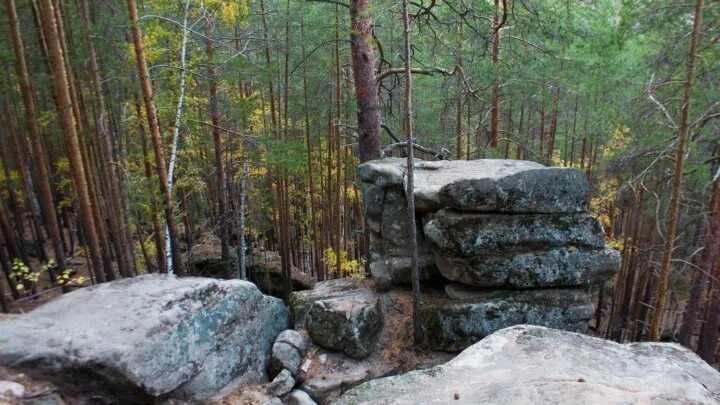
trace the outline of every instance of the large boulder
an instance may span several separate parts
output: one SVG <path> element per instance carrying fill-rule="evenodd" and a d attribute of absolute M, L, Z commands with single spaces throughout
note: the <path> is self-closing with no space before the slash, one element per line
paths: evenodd
<path fill-rule="evenodd" d="M 541 213 L 584 212 L 589 196 L 589 185 L 582 170 L 570 168 L 549 168 L 535 162 L 515 160 L 487 159 L 465 161 L 461 160 L 449 161 L 419 161 L 414 162 L 415 176 L 414 192 L 417 212 L 435 211 L 443 207 L 448 207 L 471 211 Z M 363 163 L 359 167 L 360 181 L 382 188 L 387 188 L 403 185 L 406 180 L 406 160 L 399 158 L 386 158 Z"/>
<path fill-rule="evenodd" d="M 328 349 L 342 351 L 350 357 L 358 359 L 369 356 L 373 350 L 383 323 L 379 297 L 373 293 L 359 290 L 339 296 L 320 300 L 313 303 L 306 316 L 306 327 L 309 335 L 316 344 Z"/>
<path fill-rule="evenodd" d="M 478 256 L 470 258 L 449 257 L 439 253 L 435 258 L 438 270 L 446 279 L 478 287 L 528 288 L 545 287 L 587 286 L 605 282 L 613 274 L 620 269 L 620 255 L 618 251 L 608 248 L 601 250 L 585 250 L 569 247 L 540 251 L 534 251 L 522 253 L 499 253 L 495 256 L 487 257 Z"/>
<path fill-rule="evenodd" d="M 691 351 L 677 344 L 663 343 L 644 343 L 622 344 L 583 335 L 534 326 L 522 325 L 499 331 L 467 349 L 455 358 L 441 366 L 371 381 L 349 390 L 337 401 L 337 405 L 382 404 L 467 404 L 490 403 L 499 405 L 514 404 L 718 404 L 720 400 L 720 374 Z"/>
<path fill-rule="evenodd" d="M 425 343 L 431 350 L 460 351 L 498 330 L 514 325 L 527 324 L 544 326 L 576 332 L 586 332 L 588 320 L 593 316 L 594 308 L 590 296 L 584 290 L 571 289 L 511 290 L 475 290 L 457 285 L 448 285 L 445 290 L 452 299 L 436 300 L 421 307 L 421 319 L 425 333 Z"/>
<path fill-rule="evenodd" d="M 462 212 L 448 209 L 444 209 L 437 212 L 433 219 L 425 225 L 425 235 L 434 242 L 444 255 L 465 257 L 482 256 L 486 257 L 509 252 L 521 252 L 531 250 L 570 246 L 592 249 L 602 249 L 604 245 L 604 233 L 601 223 L 595 218 L 586 214 L 519 214 L 511 215 Z"/>
<path fill-rule="evenodd" d="M 266 381 L 266 358 L 277 335 L 289 326 L 289 313 L 281 300 L 263 295 L 253 283 L 237 280 L 220 280 L 200 278 L 179 278 L 169 275 L 146 275 L 88 287 L 64 295 L 27 314 L 15 316 L 0 322 L 0 363 L 52 381 L 68 392 L 111 392 L 129 402 L 149 402 L 154 397 L 184 397 L 207 398 L 232 381 L 240 385 Z"/>
<path fill-rule="evenodd" d="M 345 295 L 357 289 L 358 287 L 358 281 L 352 278 L 342 278 L 329 280 L 317 283 L 313 289 L 309 290 L 291 292 L 289 299 L 289 304 L 293 319 L 297 326 L 305 326 L 305 317 L 313 303 L 319 300 Z"/>

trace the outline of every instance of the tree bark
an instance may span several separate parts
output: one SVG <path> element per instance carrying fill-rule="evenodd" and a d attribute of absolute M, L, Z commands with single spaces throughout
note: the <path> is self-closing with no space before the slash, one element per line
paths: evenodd
<path fill-rule="evenodd" d="M 55 205 L 52 194 L 51 177 L 46 165 L 45 150 L 38 125 L 33 90 L 30 83 L 22 38 L 14 0 L 6 0 L 7 9 L 13 48 L 15 56 L 15 67 L 24 104 L 27 131 L 30 138 L 33 157 L 38 164 L 34 165 L 37 171 L 36 180 L 46 227 L 52 243 L 54 256 L 59 269 L 64 269 L 66 260 L 62 236 L 56 213 Z"/>
<path fill-rule="evenodd" d="M 169 243 L 169 250 L 167 241 L 165 252 L 168 273 L 176 272 L 181 276 L 186 275 L 176 234 L 174 220 L 174 206 L 172 194 L 168 182 L 168 174 L 163 149 L 162 141 L 155 103 L 142 41 L 142 35 L 138 20 L 138 14 L 135 0 L 126 0 L 130 18 L 138 71 L 146 112 L 156 160 L 156 169 L 158 174 L 160 189 L 165 198 L 164 205 L 166 224 L 166 239 Z"/>
<path fill-rule="evenodd" d="M 412 76 L 410 64 L 410 34 L 408 8 L 408 0 L 403 0 L 404 53 L 405 65 L 405 95 L 404 106 L 405 112 L 404 123 L 407 145 L 406 151 L 407 157 L 407 180 L 406 191 L 409 240 L 411 255 L 411 277 L 413 293 L 413 331 L 414 341 L 417 346 L 423 343 L 423 332 L 420 317 L 420 288 L 417 252 L 417 232 L 415 216 L 414 186 L 413 145 L 414 141 L 413 137 L 412 106 Z"/>
<path fill-rule="evenodd" d="M 77 196 L 81 220 L 86 236 L 90 259 L 97 282 L 101 283 L 106 281 L 105 272 L 112 269 L 104 269 L 100 252 L 100 248 L 96 231 L 86 174 L 83 165 L 77 129 L 77 124 L 73 115 L 70 89 L 54 11 L 52 0 L 42 0 L 42 8 L 43 26 L 48 48 L 49 63 L 52 71 L 53 85 L 60 120 L 63 131 L 74 185 Z"/>
<path fill-rule="evenodd" d="M 684 167 L 686 145 L 688 141 L 690 129 L 689 124 L 689 116 L 691 104 L 691 94 L 693 85 L 695 61 L 697 56 L 698 46 L 700 38 L 700 29 L 704 0 L 697 0 L 695 6 L 693 26 L 689 52 L 686 62 L 686 77 L 684 88 L 683 102 L 681 107 L 679 123 L 679 136 L 675 158 L 675 167 L 667 215 L 668 219 L 664 245 L 663 256 L 659 273 L 659 279 L 655 290 L 649 338 L 652 342 L 658 340 L 661 330 L 662 313 L 666 300 L 666 295 L 669 279 L 672 254 L 677 226 Z M 717 335 L 717 324 L 715 332 Z"/>
<path fill-rule="evenodd" d="M 370 15 L 370 0 L 350 0 L 350 7 L 351 31 L 350 37 L 353 72 L 355 86 L 359 140 L 359 153 L 361 162 L 379 158 L 381 154 L 381 146 L 379 137 L 381 120 L 380 111 L 379 91 L 375 73 L 374 61 L 374 55 L 372 47 L 372 23 Z"/>

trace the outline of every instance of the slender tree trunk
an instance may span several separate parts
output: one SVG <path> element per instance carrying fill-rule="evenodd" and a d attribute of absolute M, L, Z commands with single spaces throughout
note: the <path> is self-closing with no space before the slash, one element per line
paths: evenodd
<path fill-rule="evenodd" d="M 174 121 L 171 152 L 168 167 L 168 186 L 172 192 L 174 182 L 174 176 L 178 150 L 180 142 L 180 132 L 181 120 L 184 109 L 184 101 L 186 89 L 186 62 L 187 56 L 188 30 L 187 26 L 190 6 L 190 0 L 186 0 L 184 9 L 183 30 L 181 44 L 180 64 L 181 63 L 179 72 L 180 78 L 180 92 L 177 103 Z"/>
<path fill-rule="evenodd" d="M 689 117 L 694 74 L 694 68 L 700 37 L 701 20 L 704 0 L 697 0 L 695 6 L 693 26 L 689 53 L 687 57 L 686 78 L 684 88 L 683 102 L 681 107 L 679 125 L 679 139 L 676 147 L 675 168 L 667 214 L 668 219 L 662 260 L 659 275 L 659 279 L 655 290 L 649 340 L 657 341 L 660 335 L 663 309 L 665 305 L 668 284 L 679 210 L 686 145 L 689 137 Z M 717 336 L 717 324 L 714 332 Z"/>
<path fill-rule="evenodd" d="M 82 224 L 86 235 L 90 258 L 97 282 L 101 283 L 106 281 L 105 271 L 111 270 L 103 268 L 98 239 L 96 232 L 86 173 L 83 165 L 75 118 L 72 111 L 72 103 L 63 54 L 57 28 L 52 0 L 43 0 L 43 26 L 48 47 L 48 53 L 53 79 L 53 85 L 59 116 L 65 137 L 66 147 L 79 207 Z"/>
<path fill-rule="evenodd" d="M 173 215 L 174 207 L 173 199 L 168 180 L 168 174 L 164 156 L 162 141 L 155 103 L 142 41 L 142 34 L 139 26 L 137 8 L 135 0 L 127 0 L 127 4 L 132 28 L 132 33 L 140 82 L 155 156 L 160 188 L 165 198 L 164 207 L 166 222 L 166 247 L 165 251 L 168 273 L 176 272 L 181 276 L 186 275 L 176 234 Z M 166 248 L 169 241 L 170 249 Z"/>
<path fill-rule="evenodd" d="M 45 219 L 45 224 L 52 242 L 55 260 L 59 269 L 64 269 L 66 261 L 62 235 L 56 213 L 52 192 L 51 177 L 46 165 L 45 150 L 37 121 L 37 116 L 33 92 L 30 83 L 21 33 L 14 0 L 6 0 L 7 9 L 14 54 L 15 54 L 15 68 L 19 83 L 24 105 L 27 131 L 30 138 L 33 157 L 40 164 L 35 165 L 37 172 L 36 180 L 40 197 L 40 201 Z"/>
<path fill-rule="evenodd" d="M 693 281 L 689 298 L 684 310 L 682 323 L 678 335 L 677 339 L 679 343 L 687 347 L 691 347 L 692 338 L 697 330 L 697 322 L 699 319 L 701 311 L 705 303 L 709 274 L 713 273 L 713 265 L 720 250 L 720 181 L 716 180 L 713 184 L 713 190 L 711 200 L 708 207 L 707 222 L 707 226 L 703 233 L 701 240 L 704 246 L 697 263 L 698 268 L 694 270 Z"/>
<path fill-rule="evenodd" d="M 97 105 L 97 126 L 100 137 L 100 150 L 102 157 L 102 161 L 100 165 L 102 181 L 107 189 L 111 224 L 113 228 L 112 236 L 114 240 L 114 244 L 118 250 L 119 264 L 121 274 L 126 277 L 132 276 L 134 272 L 132 265 L 132 255 L 129 249 L 132 245 L 126 244 L 128 228 L 122 208 L 120 181 L 114 180 L 113 169 L 116 163 L 112 151 L 107 115 L 102 88 L 94 43 L 91 37 L 90 13 L 87 0 L 82 0 L 81 4 L 83 25 L 85 30 L 89 56 L 89 64 L 93 87 L 95 93 Z"/>
<path fill-rule="evenodd" d="M 213 54 L 214 53 L 212 41 L 209 39 L 212 31 L 212 23 L 211 18 L 208 15 L 206 25 L 206 52 L 208 59 L 209 99 L 211 120 L 213 127 L 213 134 L 215 165 L 215 171 L 217 186 L 218 210 L 221 245 L 221 265 L 222 271 L 226 278 L 232 278 L 230 262 L 229 228 L 230 218 L 227 211 L 227 184 L 224 160 L 223 155 L 223 141 L 221 131 L 217 95 L 217 76 L 216 69 L 214 65 Z"/>
<path fill-rule="evenodd" d="M 494 0 L 493 36 L 492 60 L 493 68 L 493 90 L 491 106 L 491 110 L 490 147 L 494 149 L 498 148 L 499 128 L 499 115 L 500 93 L 500 85 L 498 68 L 499 66 L 500 40 L 500 31 L 501 25 L 498 14 L 499 4 L 499 0 Z"/>
<path fill-rule="evenodd" d="M 413 333 L 415 345 L 420 345 L 424 339 L 420 317 L 420 287 L 417 251 L 417 231 L 415 217 L 414 184 L 413 147 L 412 95 L 412 82 L 410 60 L 410 33 L 408 7 L 408 0 L 403 0 L 404 53 L 405 65 L 405 94 L 404 107 L 405 111 L 404 124 L 407 146 L 407 186 L 406 190 L 408 227 L 411 256 L 411 277 L 413 292 Z"/>

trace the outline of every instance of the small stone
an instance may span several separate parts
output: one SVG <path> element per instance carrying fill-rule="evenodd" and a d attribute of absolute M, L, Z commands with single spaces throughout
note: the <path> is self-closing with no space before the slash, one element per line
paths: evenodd
<path fill-rule="evenodd" d="M 287 405 L 317 405 L 317 403 L 305 392 L 301 390 L 293 390 L 286 396 L 285 401 Z"/>
<path fill-rule="evenodd" d="M 0 383 L 0 399 L 4 399 L 9 400 L 13 398 L 23 398 L 25 391 L 25 387 L 21 384 L 12 381 L 2 380 Z"/>
<path fill-rule="evenodd" d="M 275 375 L 284 369 L 289 370 L 295 378 L 298 378 L 300 365 L 303 357 L 307 351 L 308 345 L 307 339 L 297 331 L 290 329 L 282 332 L 275 341 L 272 347 L 270 362 L 270 369 L 271 375 Z"/>
<path fill-rule="evenodd" d="M 319 362 L 322 366 L 323 365 L 326 363 L 327 358 L 327 354 L 324 354 L 324 353 L 319 356 Z"/>
<path fill-rule="evenodd" d="M 289 370 L 285 369 L 279 373 L 268 386 L 267 391 L 268 394 L 274 396 L 281 396 L 285 394 L 290 392 L 294 386 L 296 382 Z"/>

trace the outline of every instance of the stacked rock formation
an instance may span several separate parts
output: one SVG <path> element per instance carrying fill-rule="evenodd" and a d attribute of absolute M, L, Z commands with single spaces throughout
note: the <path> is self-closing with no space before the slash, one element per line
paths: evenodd
<path fill-rule="evenodd" d="M 429 294 L 423 299 L 422 314 L 427 344 L 433 349 L 459 351 L 499 329 L 518 324 L 534 324 L 583 333 L 594 310 L 589 287 L 603 283 L 619 268 L 619 253 L 605 246 L 603 229 L 598 220 L 587 213 L 589 186 L 584 173 L 578 169 L 551 167 L 528 161 L 484 159 L 472 161 L 416 161 L 414 194 L 418 232 L 418 251 L 420 275 L 424 287 L 444 288 L 444 294 Z M 410 282 L 410 266 L 405 192 L 405 159 L 390 158 L 363 163 L 359 169 L 363 189 L 366 222 L 370 231 L 370 267 L 377 289 L 387 289 Z"/>

